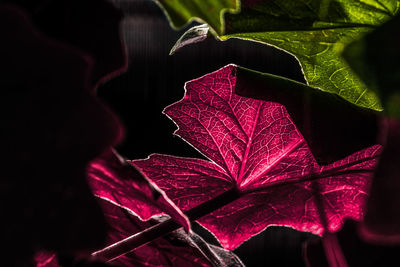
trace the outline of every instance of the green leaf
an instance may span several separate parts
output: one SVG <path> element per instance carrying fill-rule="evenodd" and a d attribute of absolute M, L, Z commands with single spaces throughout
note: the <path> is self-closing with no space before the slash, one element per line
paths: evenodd
<path fill-rule="evenodd" d="M 380 110 L 381 106 L 377 97 L 373 91 L 369 90 L 366 86 L 350 68 L 340 55 L 345 45 L 361 37 L 392 17 L 399 9 L 399 0 L 366 0 L 362 1 L 350 0 L 321 1 L 317 0 L 290 0 L 282 1 L 276 0 L 274 1 L 243 1 L 241 14 L 235 15 L 226 15 L 226 34 L 220 38 L 225 39 L 232 37 L 237 37 L 261 42 L 276 46 L 292 54 L 299 60 L 307 81 L 311 86 L 320 88 L 331 93 L 335 93 L 351 102 L 364 107 Z"/>
<path fill-rule="evenodd" d="M 168 18 L 173 28 L 180 28 L 188 24 L 193 20 L 197 20 L 202 22 L 206 22 L 216 33 L 220 35 L 224 33 L 224 21 L 223 17 L 226 12 L 235 13 L 239 11 L 240 5 L 239 0 L 155 0 L 161 7 Z"/>
<path fill-rule="evenodd" d="M 376 30 L 367 35 L 363 38 L 352 43 L 345 48 L 343 55 L 353 69 L 366 84 L 380 96 L 386 114 L 390 116 L 400 118 L 400 53 L 399 49 L 400 45 L 400 16 L 396 16 L 394 19 L 389 21 Z"/>
<path fill-rule="evenodd" d="M 400 4 L 399 0 L 271 0 L 242 0 L 240 14 L 225 14 L 225 32 L 218 38 L 225 40 L 233 37 L 255 41 L 267 44 L 283 49 L 297 58 L 301 66 L 306 79 L 309 85 L 340 96 L 347 100 L 360 106 L 377 110 L 383 110 L 379 100 L 375 93 L 366 86 L 362 80 L 358 77 L 341 56 L 342 51 L 347 44 L 360 38 L 394 16 L 398 12 Z"/>

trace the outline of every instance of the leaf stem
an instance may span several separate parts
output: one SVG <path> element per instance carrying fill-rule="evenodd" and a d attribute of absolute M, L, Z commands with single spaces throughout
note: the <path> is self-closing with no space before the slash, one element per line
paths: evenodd
<path fill-rule="evenodd" d="M 153 226 L 102 249 L 92 253 L 91 255 L 95 260 L 111 261 L 131 251 L 171 232 L 178 229 L 182 226 L 170 218 L 168 220 Z M 185 212 L 185 215 L 192 221 L 196 220 L 232 202 L 241 196 L 241 192 L 235 187 L 209 200 Z"/>

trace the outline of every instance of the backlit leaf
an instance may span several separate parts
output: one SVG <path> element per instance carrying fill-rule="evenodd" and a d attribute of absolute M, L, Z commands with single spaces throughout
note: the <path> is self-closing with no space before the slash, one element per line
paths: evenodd
<path fill-rule="evenodd" d="M 166 108 L 164 112 L 179 126 L 175 133 L 205 155 L 209 160 L 194 159 L 155 154 L 144 160 L 138 160 L 131 162 L 162 189 L 184 212 L 221 194 L 232 188 L 237 188 L 241 196 L 233 202 L 198 220 L 200 224 L 212 232 L 226 249 L 234 249 L 243 242 L 271 225 L 289 226 L 295 229 L 321 235 L 326 231 L 335 232 L 342 226 L 344 218 L 361 219 L 371 174 L 380 146 L 376 145 L 362 150 L 334 163 L 324 166 L 318 165 L 303 138 L 289 116 L 284 106 L 276 102 L 256 100 L 239 96 L 234 93 L 237 77 L 236 66 L 230 65 L 212 73 L 187 83 L 185 96 L 182 100 Z M 326 218 L 321 219 L 320 209 L 317 204 L 317 198 L 322 200 L 321 204 Z M 313 184 L 318 184 L 319 191 L 314 190 Z"/>

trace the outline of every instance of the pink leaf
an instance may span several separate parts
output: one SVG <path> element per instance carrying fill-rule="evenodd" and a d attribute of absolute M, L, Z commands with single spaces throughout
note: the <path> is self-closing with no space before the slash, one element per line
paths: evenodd
<path fill-rule="evenodd" d="M 140 173 L 135 167 L 128 163 L 114 151 L 105 153 L 101 156 L 91 162 L 88 168 L 88 181 L 95 196 L 112 202 L 116 205 L 126 208 L 138 215 L 144 220 L 148 220 L 151 216 L 166 213 L 183 226 L 188 232 L 190 228 L 190 223 L 186 217 L 174 203 L 166 196 L 164 192 Z"/>
<path fill-rule="evenodd" d="M 370 180 L 370 173 L 374 166 L 380 146 L 376 145 L 358 152 L 327 166 L 319 166 L 315 160 L 306 143 L 289 116 L 284 106 L 278 103 L 251 99 L 239 96 L 234 93 L 236 80 L 236 65 L 228 66 L 186 84 L 186 93 L 183 99 L 167 107 L 164 112 L 177 124 L 178 129 L 175 133 L 205 155 L 210 161 L 177 157 L 165 155 L 151 155 L 148 159 L 131 162 L 159 186 L 181 209 L 185 211 L 222 193 L 231 188 L 238 188 L 242 196 L 231 203 L 200 219 L 199 223 L 212 232 L 226 249 L 234 249 L 243 242 L 271 225 L 286 226 L 320 235 L 324 234 L 324 220 L 326 220 L 328 231 L 335 232 L 342 226 L 344 218 L 361 219 L 363 214 L 363 207 Z M 316 194 L 322 199 L 323 217 L 316 202 Z M 313 188 L 312 183 L 317 183 L 320 190 L 318 194 Z"/>

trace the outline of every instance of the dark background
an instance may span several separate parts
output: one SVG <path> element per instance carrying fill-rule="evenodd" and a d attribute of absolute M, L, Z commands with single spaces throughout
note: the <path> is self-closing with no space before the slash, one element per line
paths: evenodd
<path fill-rule="evenodd" d="M 99 88 L 99 93 L 101 97 L 119 116 L 125 126 L 126 134 L 124 141 L 119 145 L 118 150 L 121 154 L 129 159 L 145 158 L 152 153 L 161 153 L 199 158 L 203 156 L 182 140 L 172 135 L 177 126 L 161 113 L 163 108 L 181 99 L 184 93 L 183 87 L 185 82 L 199 77 L 231 63 L 259 71 L 279 75 L 299 81 L 304 82 L 300 67 L 294 57 L 277 49 L 258 43 L 236 39 L 220 42 L 212 38 L 201 43 L 191 45 L 183 48 L 170 57 L 169 52 L 176 41 L 187 29 L 197 24 L 194 23 L 178 31 L 172 29 L 162 11 L 152 0 L 112 0 L 124 12 L 123 33 L 129 56 L 129 68 L 126 73 L 108 82 Z M 277 227 L 270 227 L 266 231 L 246 242 L 235 251 L 247 266 L 304 266 L 302 258 L 302 244 L 310 235 L 287 228 Z M 212 235 L 206 235 L 212 241 Z"/>

